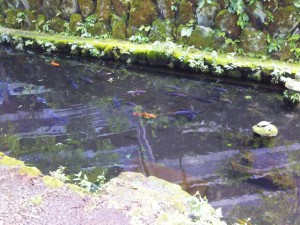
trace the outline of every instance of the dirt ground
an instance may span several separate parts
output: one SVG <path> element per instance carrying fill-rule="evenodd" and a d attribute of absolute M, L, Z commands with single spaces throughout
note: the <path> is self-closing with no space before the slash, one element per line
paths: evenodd
<path fill-rule="evenodd" d="M 30 178 L 26 176 L 19 175 L 16 168 L 9 170 L 3 166 L 0 170 L 0 225 L 70 225 L 122 225 L 126 225 L 131 223 L 126 211 L 116 210 L 108 207 L 103 203 L 101 202 L 101 198 L 89 195 L 81 196 L 69 188 L 65 185 L 60 188 L 54 189 L 46 186 L 40 177 L 34 178 Z"/>

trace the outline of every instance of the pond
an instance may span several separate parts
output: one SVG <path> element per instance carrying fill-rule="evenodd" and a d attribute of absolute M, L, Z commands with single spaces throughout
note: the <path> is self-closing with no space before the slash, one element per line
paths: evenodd
<path fill-rule="evenodd" d="M 46 174 L 62 166 L 66 167 L 66 172 L 72 174 L 82 171 L 92 177 L 105 171 L 108 178 L 116 176 L 123 171 L 137 171 L 149 175 L 153 175 L 181 185 L 186 190 L 193 194 L 197 191 L 206 196 L 213 206 L 222 208 L 226 220 L 231 223 L 237 219 L 251 218 L 252 224 L 300 224 L 298 183 L 300 152 L 299 138 L 300 134 L 299 106 L 288 106 L 283 103 L 281 91 L 272 90 L 268 85 L 263 86 L 256 83 L 245 85 L 228 82 L 221 77 L 209 79 L 210 75 L 193 76 L 188 78 L 186 73 L 161 70 L 144 66 L 132 66 L 97 60 L 65 57 L 56 55 L 40 55 L 33 52 L 16 52 L 10 48 L 0 47 L 0 132 L 1 150 L 11 156 L 24 160 L 27 164 L 36 166 Z M 279 133 L 277 137 L 265 139 L 253 136 L 251 127 L 261 121 L 270 121 L 278 127 Z"/>

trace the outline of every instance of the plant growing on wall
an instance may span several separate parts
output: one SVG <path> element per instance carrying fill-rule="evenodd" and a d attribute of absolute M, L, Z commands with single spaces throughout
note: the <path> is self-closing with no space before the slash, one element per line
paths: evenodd
<path fill-rule="evenodd" d="M 283 42 L 283 40 L 281 39 L 273 39 L 269 34 L 267 37 L 267 41 L 269 44 L 268 48 L 268 52 L 270 53 L 278 51 L 282 50 L 281 49 L 281 45 Z"/>
<path fill-rule="evenodd" d="M 249 18 L 247 14 L 245 12 L 245 5 L 243 0 L 230 0 L 230 4 L 228 8 L 228 11 L 233 14 L 237 14 L 238 16 L 238 18 L 237 25 L 241 27 L 242 29 L 248 25 Z"/>

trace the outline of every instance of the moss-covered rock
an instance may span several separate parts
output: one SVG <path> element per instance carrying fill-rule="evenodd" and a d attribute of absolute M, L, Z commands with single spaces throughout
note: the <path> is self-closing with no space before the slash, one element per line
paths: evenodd
<path fill-rule="evenodd" d="M 10 9 L 6 11 L 6 16 L 5 25 L 10 28 L 19 29 L 21 28 L 21 22 L 20 24 L 17 20 L 17 16 L 19 12 L 20 14 L 21 10 L 19 9 Z"/>
<path fill-rule="evenodd" d="M 264 8 L 272 11 L 278 7 L 278 5 L 279 5 L 277 0 L 272 0 L 270 1 L 263 1 L 263 4 Z"/>
<path fill-rule="evenodd" d="M 148 51 L 146 55 L 148 64 L 153 65 L 166 65 L 168 64 L 170 60 L 165 51 L 158 51 L 150 50 L 152 51 Z"/>
<path fill-rule="evenodd" d="M 267 15 L 264 9 L 262 2 L 258 1 L 256 1 L 253 5 L 246 7 L 245 13 L 249 16 L 249 21 L 252 27 L 253 27 L 258 30 L 262 30 L 265 28 L 265 24 L 267 20 Z"/>
<path fill-rule="evenodd" d="M 42 5 L 43 10 L 43 14 L 45 14 L 47 18 L 51 18 L 55 16 L 60 10 L 60 6 L 62 2 L 62 0 L 43 0 L 43 7 Z"/>
<path fill-rule="evenodd" d="M 21 161 L 10 157 L 5 155 L 2 155 L 0 158 L 0 165 L 4 166 L 15 167 L 23 167 L 25 166 L 24 162 Z"/>
<path fill-rule="evenodd" d="M 168 39 L 174 40 L 173 39 L 174 37 L 173 32 L 175 29 L 175 24 L 169 21 L 168 22 L 158 19 L 153 22 L 151 30 L 149 36 L 149 40 L 153 42 L 156 41 L 165 41 Z"/>
<path fill-rule="evenodd" d="M 1 14 L 0 17 L 0 26 L 5 26 L 5 19 Z"/>
<path fill-rule="evenodd" d="M 45 23 L 46 23 L 47 19 L 45 15 L 43 14 L 38 14 L 37 17 L 36 24 L 36 28 L 40 30 L 42 30 Z"/>
<path fill-rule="evenodd" d="M 292 53 L 291 48 L 288 42 L 287 41 L 283 41 L 285 42 L 280 43 L 280 49 L 277 51 L 272 52 L 271 57 L 272 55 L 272 58 L 280 60 L 286 61 L 293 58 L 293 51 Z"/>
<path fill-rule="evenodd" d="M 189 45 L 194 46 L 198 48 L 213 48 L 214 46 L 215 33 L 214 30 L 208 27 L 200 26 L 196 26 L 189 39 Z"/>
<path fill-rule="evenodd" d="M 70 24 L 69 26 L 71 31 L 75 33 L 77 32 L 76 29 L 77 22 L 78 23 L 82 23 L 83 21 L 82 15 L 80 14 L 72 14 L 70 17 Z"/>
<path fill-rule="evenodd" d="M 27 1 L 29 5 L 29 9 L 32 10 L 36 10 L 37 13 L 43 12 L 42 11 L 43 0 L 27 0 Z"/>
<path fill-rule="evenodd" d="M 64 18 L 65 19 L 69 20 L 70 16 L 73 14 L 77 13 L 77 8 L 78 8 L 77 4 L 77 0 L 62 0 L 61 9 L 62 14 Z"/>
<path fill-rule="evenodd" d="M 267 49 L 268 44 L 267 41 L 267 34 L 261 31 L 257 31 L 256 29 L 250 27 L 246 27 L 242 32 L 242 33 L 240 37 L 240 45 L 244 50 L 246 53 L 251 52 L 257 53 L 260 54 L 265 54 Z"/>
<path fill-rule="evenodd" d="M 5 1 L 0 1 L 0 15 L 5 16 L 6 14 L 6 10 L 10 8 L 9 7 L 6 3 Z"/>
<path fill-rule="evenodd" d="M 220 7 L 217 3 L 213 3 L 215 4 L 207 4 L 203 7 L 198 6 L 196 10 L 196 16 L 197 24 L 200 26 L 213 27 L 214 25 L 214 21 L 216 16 L 219 12 L 221 8 Z"/>
<path fill-rule="evenodd" d="M 49 21 L 49 26 L 50 30 L 54 30 L 52 31 L 59 33 L 66 31 L 65 30 L 64 24 L 66 23 L 66 21 L 58 17 L 55 17 L 55 18 Z"/>
<path fill-rule="evenodd" d="M 124 17 L 112 16 L 111 22 L 112 36 L 113 38 L 120 39 L 126 39 L 126 21 Z"/>
<path fill-rule="evenodd" d="M 84 18 L 88 17 L 90 15 L 94 14 L 95 12 L 96 5 L 94 1 L 92 0 L 78 0 L 78 4 L 81 14 L 83 17 Z"/>
<path fill-rule="evenodd" d="M 30 30 L 34 30 L 36 29 L 37 17 L 37 16 L 34 10 L 25 10 L 24 27 L 24 28 Z"/>
<path fill-rule="evenodd" d="M 216 4 L 217 2 L 221 8 L 222 9 L 226 9 L 229 5 L 229 0 L 216 0 Z"/>
<path fill-rule="evenodd" d="M 221 10 L 217 15 L 215 19 L 215 26 L 226 33 L 229 37 L 234 39 L 238 38 L 241 32 L 241 28 L 237 25 L 237 21 L 238 19 L 237 15 L 229 13 L 228 10 Z"/>
<path fill-rule="evenodd" d="M 178 7 L 176 22 L 179 24 L 187 24 L 190 20 L 194 19 L 193 6 L 194 5 L 190 2 L 186 0 L 183 0 Z"/>
<path fill-rule="evenodd" d="M 156 5 L 157 3 L 159 17 L 161 17 L 161 18 L 170 20 L 174 19 L 174 10 L 173 12 L 172 7 L 173 1 L 171 0 L 157 0 L 157 1 Z"/>
<path fill-rule="evenodd" d="M 19 168 L 18 173 L 21 175 L 31 177 L 36 177 L 42 175 L 41 171 L 35 167 L 30 167 L 27 166 Z"/>
<path fill-rule="evenodd" d="M 294 5 L 295 0 L 282 0 L 278 1 L 279 6 L 284 7 Z"/>
<path fill-rule="evenodd" d="M 295 7 L 296 6 L 289 6 L 287 7 L 280 7 L 275 11 L 274 12 L 273 11 L 274 21 L 269 24 L 267 28 L 268 31 L 272 36 L 282 38 L 287 36 L 299 25 L 300 21 L 300 9 Z"/>
<path fill-rule="evenodd" d="M 98 36 L 103 35 L 110 32 L 110 29 L 108 24 L 103 22 L 98 22 L 96 23 L 95 23 L 93 27 L 90 27 L 88 28 L 88 32 L 94 36 Z"/>
<path fill-rule="evenodd" d="M 182 29 L 186 28 L 186 26 L 182 24 L 178 25 L 180 26 L 177 26 L 175 37 L 177 42 L 180 43 L 184 44 L 188 44 L 188 37 L 182 36 L 181 33 Z"/>
<path fill-rule="evenodd" d="M 46 186 L 47 186 L 54 189 L 62 187 L 65 184 L 57 178 L 49 176 L 43 176 L 42 179 Z"/>
<path fill-rule="evenodd" d="M 151 25 L 154 20 L 155 20 L 157 13 L 155 4 L 150 0 L 135 0 L 137 1 L 133 1 L 130 6 L 130 11 L 129 16 L 128 27 L 134 27 L 138 28 L 142 26 L 142 25 L 147 26 Z"/>
<path fill-rule="evenodd" d="M 97 19 L 101 21 L 102 22 L 109 24 L 110 22 L 112 12 L 111 11 L 111 0 L 97 0 L 96 11 L 96 15 Z"/>
<path fill-rule="evenodd" d="M 129 10 L 129 3 L 128 1 L 120 0 L 112 0 L 112 4 L 115 12 L 117 16 L 123 17 L 127 17 L 127 14 Z"/>

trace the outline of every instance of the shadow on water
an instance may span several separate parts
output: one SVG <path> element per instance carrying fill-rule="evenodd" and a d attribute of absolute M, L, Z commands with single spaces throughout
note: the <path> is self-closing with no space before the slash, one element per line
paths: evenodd
<path fill-rule="evenodd" d="M 55 170 L 61 165 L 67 167 L 69 173 L 77 173 L 80 169 L 91 175 L 107 170 L 107 177 L 111 178 L 123 171 L 134 171 L 141 172 L 148 176 L 155 176 L 181 185 L 184 189 L 193 194 L 197 191 L 206 196 L 215 207 L 221 207 L 228 220 L 251 217 L 254 224 L 299 224 L 298 195 L 300 167 L 300 147 L 299 140 L 300 132 L 299 107 L 285 107 L 280 93 L 258 85 L 246 86 L 228 84 L 219 77 L 213 80 L 206 80 L 198 78 L 189 79 L 183 75 L 175 76 L 170 72 L 142 70 L 109 62 L 53 56 L 43 56 L 32 53 L 17 53 L 10 49 L 0 48 L 0 140 L 2 148 L 5 153 L 23 160 L 28 164 L 35 165 L 45 173 Z M 251 127 L 260 121 L 271 121 L 279 130 L 279 134 L 276 138 L 264 139 L 253 137 Z M 61 66 L 50 66 L 53 59 Z"/>

